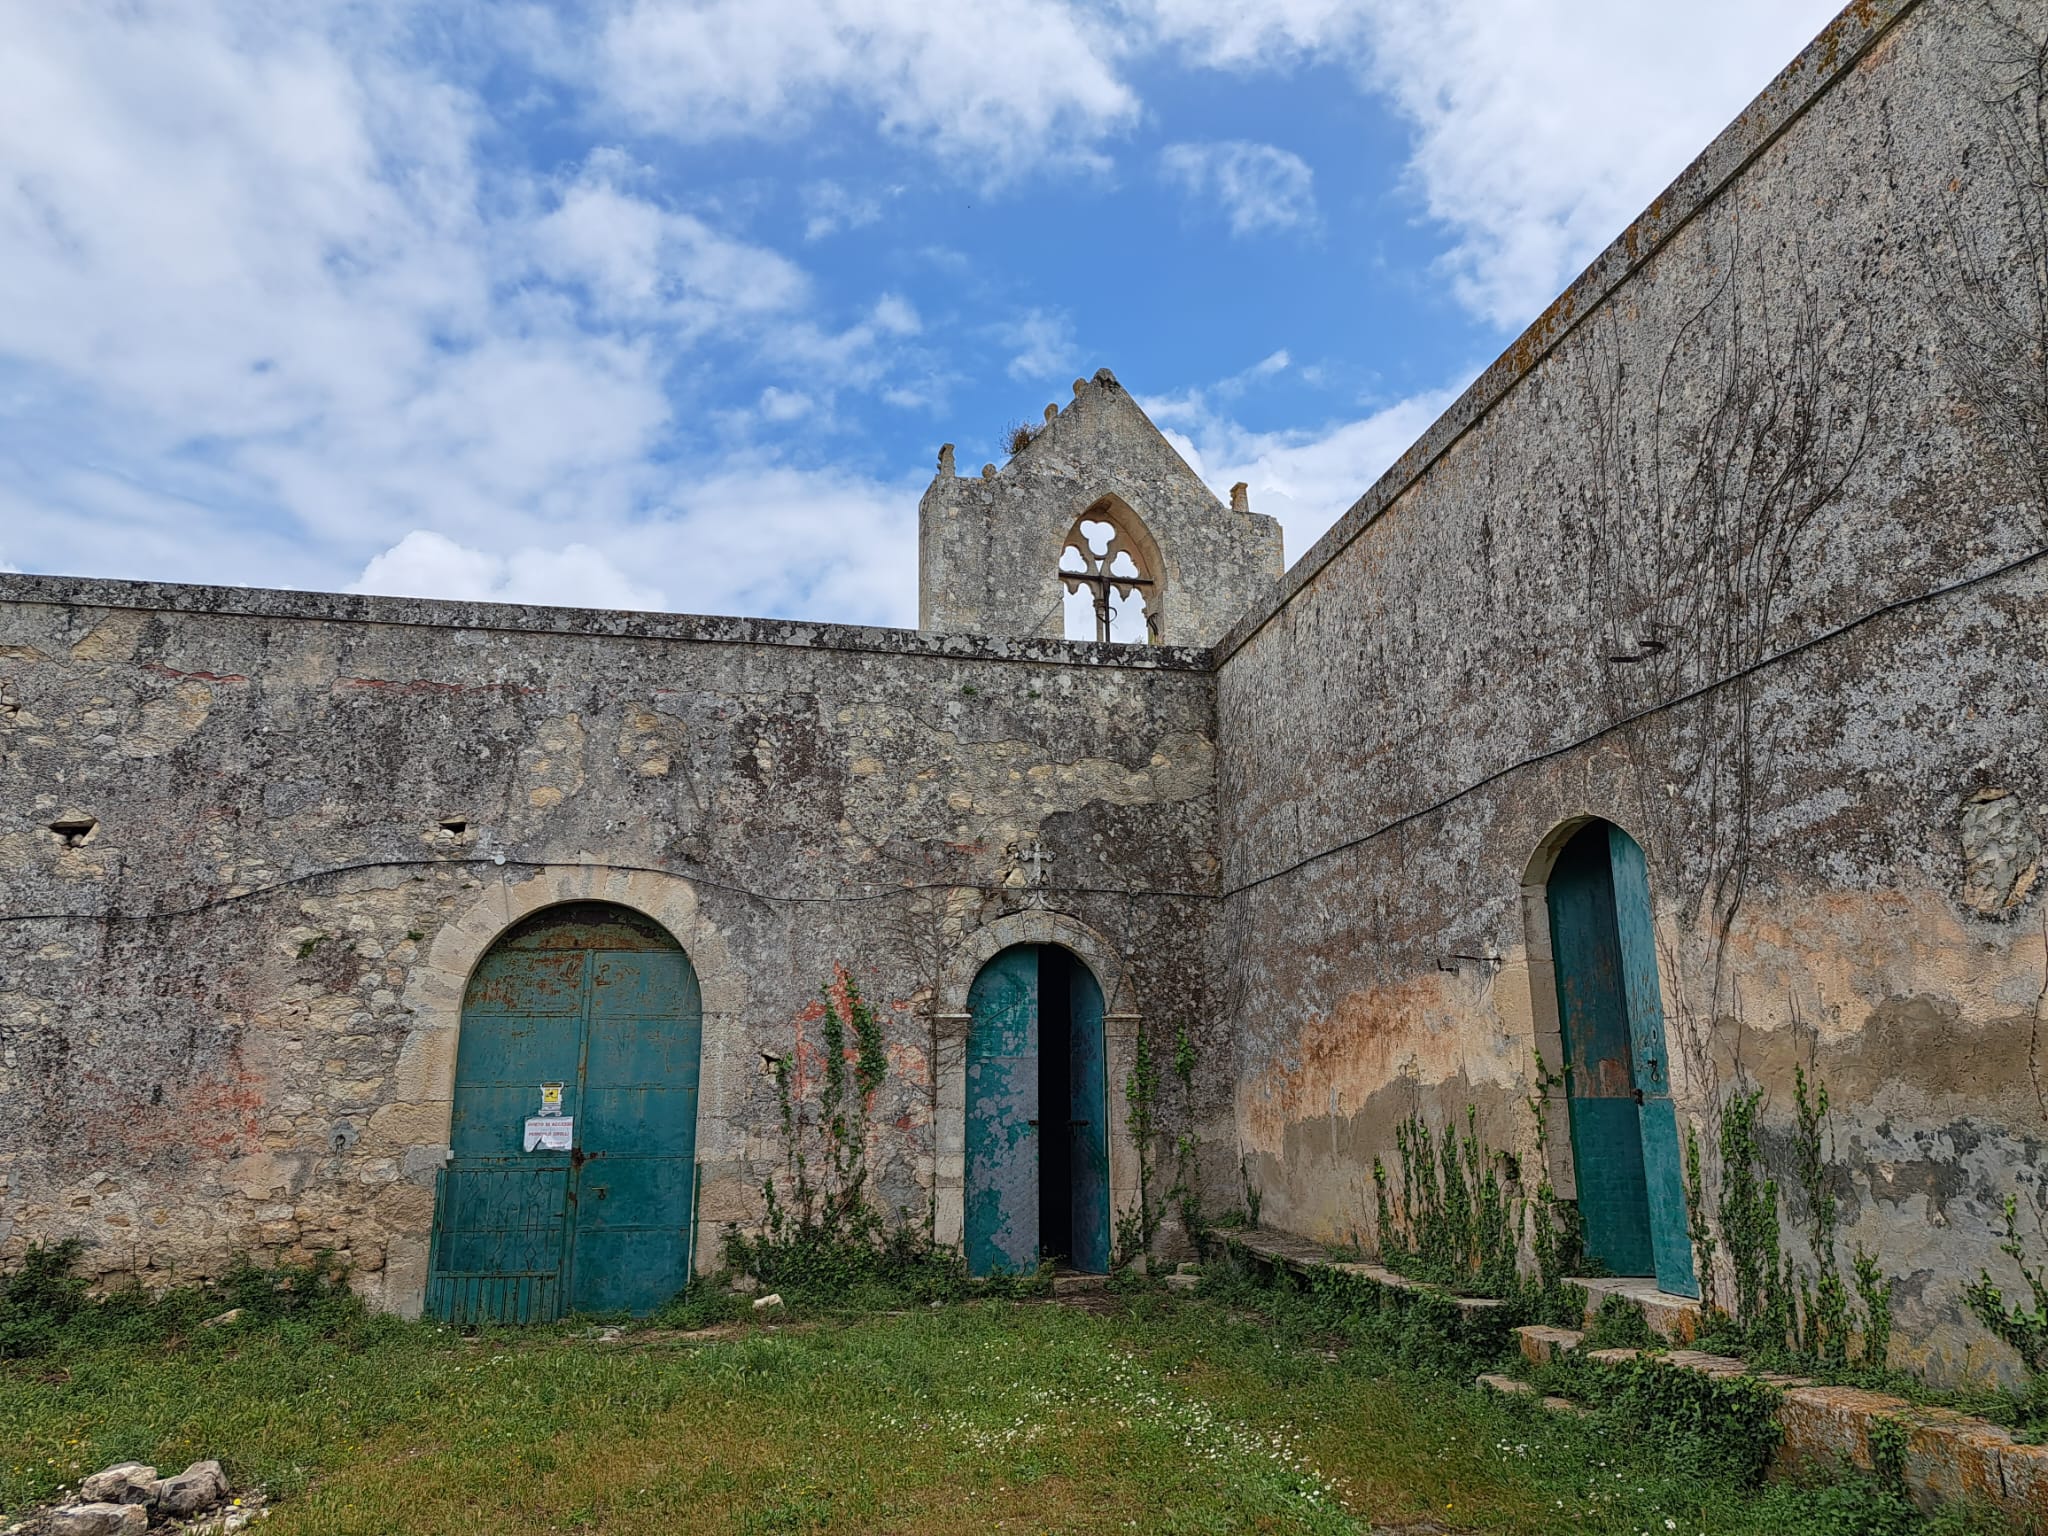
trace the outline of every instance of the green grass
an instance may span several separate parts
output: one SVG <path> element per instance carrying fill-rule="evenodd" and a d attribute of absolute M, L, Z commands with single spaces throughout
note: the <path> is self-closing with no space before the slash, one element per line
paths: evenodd
<path fill-rule="evenodd" d="M 477 1336 L 337 1309 L 164 1338 L 89 1332 L 30 1358 L 0 1361 L 0 1508 L 15 1513 L 110 1461 L 133 1458 L 170 1466 L 217 1454 L 239 1486 L 261 1482 L 279 1499 L 265 1535 L 460 1532 L 1354 1532 L 1431 1522 L 1449 1530 L 1542 1533 L 1863 1533 L 1904 1529 L 1870 1489 L 1748 1491 L 1697 1469 L 1683 1451 L 1393 1366 L 1385 1353 L 1280 1297 L 1256 1314 L 1238 1290 L 1211 1301 L 1144 1293 L 1103 1298 L 1097 1311 L 1006 1299 L 766 1327 L 749 1321 L 710 1343 L 643 1331 L 608 1345 L 570 1328 Z"/>

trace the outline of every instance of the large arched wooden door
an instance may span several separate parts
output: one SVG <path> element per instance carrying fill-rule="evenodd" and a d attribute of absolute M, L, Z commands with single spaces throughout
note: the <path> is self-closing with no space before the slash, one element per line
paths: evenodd
<path fill-rule="evenodd" d="M 983 969 L 970 988 L 967 1062 L 965 1244 L 970 1274 L 1029 1273 L 1045 1259 L 1064 1260 L 1081 1272 L 1106 1273 L 1110 1260 L 1109 1180 L 1103 995 L 1097 979 L 1077 957 L 1055 945 L 1018 945 L 999 953 Z"/>
<path fill-rule="evenodd" d="M 458 1048 L 449 1162 L 438 1180 L 427 1309 L 448 1321 L 540 1322 L 570 1311 L 650 1311 L 687 1281 L 691 1256 L 701 1015 L 698 981 L 683 950 L 658 924 L 630 910 L 601 903 L 574 903 L 538 912 L 504 934 L 480 962 L 466 990 Z"/>
<path fill-rule="evenodd" d="M 1596 819 L 1577 832 L 1560 853 L 1546 887 L 1565 1066 L 1574 1165 L 1586 1250 L 1614 1275 L 1655 1275 L 1661 1290 L 1691 1296 L 1698 1295 L 1684 1195 L 1681 1156 L 1671 1089 L 1646 867 L 1642 850 L 1622 828 Z"/>

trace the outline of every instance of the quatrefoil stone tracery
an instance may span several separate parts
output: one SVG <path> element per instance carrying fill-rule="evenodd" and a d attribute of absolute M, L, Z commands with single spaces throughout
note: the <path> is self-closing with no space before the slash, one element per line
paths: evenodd
<path fill-rule="evenodd" d="M 1108 642 L 1112 620 L 1111 593 L 1124 602 L 1156 585 L 1118 522 L 1093 507 L 1076 518 L 1065 540 L 1058 571 L 1068 593 L 1079 593 L 1085 586 L 1093 596 L 1098 641 Z M 1107 528 L 1111 536 L 1098 555 L 1089 528 Z M 1158 615 L 1147 612 L 1148 638 L 1157 638 Z"/>

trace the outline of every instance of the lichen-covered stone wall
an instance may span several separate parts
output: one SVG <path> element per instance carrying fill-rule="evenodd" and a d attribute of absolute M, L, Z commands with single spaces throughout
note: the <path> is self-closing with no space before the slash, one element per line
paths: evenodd
<path fill-rule="evenodd" d="M 713 1260 L 720 1224 L 757 1215 L 760 1182 L 782 1164 L 779 1118 L 763 1051 L 815 1063 L 820 988 L 843 967 L 885 1011 L 892 1073 L 874 1113 L 878 1196 L 950 1237 L 960 1228 L 960 1032 L 966 985 L 994 943 L 1052 941 L 1075 947 L 1105 981 L 1116 1086 L 1137 1029 L 1197 1032 L 1226 1143 L 1228 1044 L 1218 1039 L 1204 898 L 1216 879 L 1211 683 L 1201 652 L 931 638 L 896 631 L 0 576 L 0 1103 L 0 1263 L 37 1241 L 84 1237 L 93 1274 L 155 1283 L 215 1270 L 240 1253 L 283 1259 L 336 1249 L 374 1299 L 405 1311 L 420 1305 L 436 1170 L 443 1160 L 462 985 L 490 941 L 525 913 L 561 900 L 617 900 L 665 923 L 689 952 L 705 993 L 700 1263 Z M 1052 855 L 1045 887 L 1032 891 L 1014 849 L 1038 841 Z M 1111 1176 L 1125 1205 L 1136 1171 L 1115 1117 Z"/>
<path fill-rule="evenodd" d="M 2037 1216 L 2048 1204 L 2041 837 L 2048 826 L 2048 414 L 2041 55 L 2048 9 L 2037 0 L 1853 5 L 1242 623 L 1218 653 L 1227 976 L 1239 1053 L 1238 1126 L 1268 1222 L 1313 1237 L 1376 1239 L 1371 1168 L 1411 1110 L 1441 1126 L 1476 1105 L 1482 1134 L 1531 1163 L 1538 1054 L 1558 1065 L 1543 879 L 1565 831 L 1589 815 L 1619 823 L 1647 850 L 1679 1116 L 1703 1137 L 1711 1205 L 1718 1108 L 1745 1085 L 1764 1088 L 1770 1149 L 1784 1166 L 1795 1064 L 1827 1082 L 1845 1249 L 1864 1243 L 1897 1278 L 1901 1354 L 1943 1372 L 2001 1368 L 2007 1358 L 1965 1314 L 1959 1291 L 1983 1263 L 2000 1268 L 1993 1222 L 2009 1189 Z M 1569 1138 L 1557 1135 L 1558 1178 L 1570 1190 Z"/>

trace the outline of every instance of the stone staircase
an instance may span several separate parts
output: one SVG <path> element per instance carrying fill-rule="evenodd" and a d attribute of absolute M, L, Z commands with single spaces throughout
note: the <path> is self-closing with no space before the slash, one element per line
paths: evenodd
<path fill-rule="evenodd" d="M 1896 1423 L 1905 1434 L 1905 1490 L 1924 1511 L 1960 1500 L 1996 1508 L 2022 1528 L 2048 1527 L 2048 1446 L 2020 1444 L 2003 1428 L 1952 1410 L 1915 1404 L 1901 1397 L 1854 1388 L 1822 1385 L 1802 1377 L 1752 1370 L 1740 1359 L 1680 1347 L 1666 1350 L 1599 1349 L 1585 1355 L 1595 1365 L 1620 1367 L 1644 1358 L 1668 1369 L 1692 1370 L 1714 1380 L 1746 1376 L 1780 1391 L 1778 1415 L 1782 1436 L 1771 1466 L 1775 1476 L 1830 1472 L 1846 1461 L 1866 1471 L 1876 1471 L 1871 1432 L 1882 1422 Z M 1514 1329 L 1521 1355 L 1534 1367 L 1580 1349 L 1584 1335 L 1576 1330 L 1530 1325 Z M 1482 1376 L 1479 1384 L 1493 1390 L 1534 1395 L 1532 1384 L 1506 1376 Z M 1587 1411 L 1565 1399 L 1545 1397 L 1543 1406 L 1578 1412 Z"/>
<path fill-rule="evenodd" d="M 1753 1371 L 1741 1360 L 1686 1348 L 1700 1333 L 1701 1312 L 1697 1301 L 1659 1291 L 1652 1280 L 1605 1278 L 1573 1279 L 1586 1293 L 1588 1323 L 1610 1295 L 1624 1296 L 1639 1310 L 1651 1330 L 1674 1347 L 1653 1350 L 1600 1349 L 1585 1355 L 1592 1364 L 1619 1369 L 1644 1359 L 1662 1368 L 1695 1371 L 1711 1380 L 1746 1376 L 1778 1391 L 1781 1438 L 1772 1463 L 1773 1475 L 1827 1474 L 1845 1462 L 1875 1472 L 1871 1432 L 1882 1423 L 1896 1424 L 1905 1436 L 1905 1490 L 1923 1510 L 1963 1501 L 1999 1510 L 2019 1528 L 2048 1531 L 2048 1445 L 2024 1445 L 1999 1426 L 1952 1410 L 1918 1405 L 1900 1397 L 1853 1388 L 1821 1385 L 1801 1377 Z M 1393 1293 L 1430 1293 L 1450 1303 L 1468 1328 L 1498 1327 L 1499 1301 L 1455 1296 L 1379 1266 L 1334 1259 L 1318 1244 L 1286 1234 L 1252 1230 L 1228 1234 L 1227 1243 L 1260 1264 L 1306 1277 L 1321 1273 L 1348 1276 Z M 1513 1328 L 1514 1343 L 1530 1366 L 1541 1366 L 1582 1347 L 1585 1334 L 1572 1328 L 1527 1325 Z M 1490 1372 L 1477 1378 L 1480 1386 L 1506 1395 L 1536 1397 L 1550 1411 L 1584 1414 L 1592 1410 L 1562 1397 L 1540 1395 L 1530 1381 Z"/>

